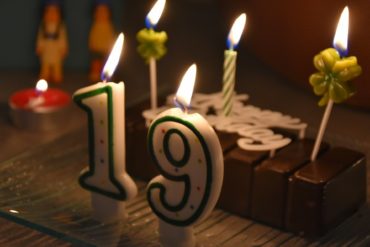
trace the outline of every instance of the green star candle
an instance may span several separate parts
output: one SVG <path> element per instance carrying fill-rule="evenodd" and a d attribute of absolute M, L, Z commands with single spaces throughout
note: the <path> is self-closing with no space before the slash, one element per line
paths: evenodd
<path fill-rule="evenodd" d="M 195 246 L 195 242 L 192 225 L 199 222 L 210 214 L 216 204 L 221 190 L 223 179 L 223 158 L 221 146 L 215 131 L 201 115 L 197 113 L 190 114 L 187 110 L 189 106 L 195 78 L 196 68 L 193 64 L 184 76 L 175 98 L 175 103 L 180 107 L 167 110 L 158 115 L 153 121 L 149 129 L 148 138 L 149 151 L 161 174 L 150 181 L 147 190 L 147 199 L 152 210 L 159 218 L 159 231 L 161 246 L 170 247 L 176 246 L 189 247 Z"/>
<path fill-rule="evenodd" d="M 167 35 L 165 31 L 157 32 L 154 29 L 158 22 L 165 6 L 166 0 L 158 0 L 151 10 L 148 14 L 145 20 L 146 27 L 138 32 L 137 37 L 139 44 L 138 49 L 137 47 L 138 52 L 145 60 L 149 65 L 150 78 L 151 98 L 151 109 L 155 110 L 157 107 L 157 82 L 156 61 L 163 57 L 166 54 L 167 50 L 165 46 L 165 42 L 167 41 Z"/>
<path fill-rule="evenodd" d="M 227 43 L 229 50 L 226 50 L 224 54 L 223 86 L 222 90 L 223 102 L 223 112 L 225 116 L 229 116 L 231 114 L 233 105 L 233 99 L 235 84 L 235 80 L 236 64 L 237 52 L 233 50 L 238 44 L 246 22 L 246 14 L 242 13 L 235 21 L 230 31 L 228 36 Z"/>
<path fill-rule="evenodd" d="M 82 171 L 79 180 L 80 185 L 85 189 L 91 191 L 91 201 L 94 212 L 94 217 L 103 222 L 108 222 L 125 218 L 125 206 L 124 201 L 135 197 L 137 193 L 137 188 L 134 182 L 126 172 L 125 167 L 125 110 L 124 83 L 106 82 L 112 75 L 120 56 L 124 38 L 122 33 L 113 48 L 112 52 L 102 72 L 102 78 L 103 82 L 99 82 L 93 85 L 82 88 L 76 91 L 73 98 L 77 105 L 86 112 L 88 117 L 89 139 L 89 167 Z"/>
<path fill-rule="evenodd" d="M 315 56 L 313 62 L 315 67 L 319 72 L 315 73 L 310 76 L 309 81 L 313 88 L 314 93 L 319 96 L 322 96 L 319 102 L 319 106 L 326 106 L 314 147 L 311 156 L 312 161 L 316 160 L 317 155 L 332 109 L 334 103 L 341 103 L 354 95 L 355 91 L 354 85 L 350 81 L 361 74 L 362 68 L 358 65 L 356 56 L 345 57 L 348 51 L 347 47 L 349 18 L 349 12 L 348 7 L 345 7 L 341 15 L 337 28 L 333 43 L 334 48 L 325 49 Z"/>

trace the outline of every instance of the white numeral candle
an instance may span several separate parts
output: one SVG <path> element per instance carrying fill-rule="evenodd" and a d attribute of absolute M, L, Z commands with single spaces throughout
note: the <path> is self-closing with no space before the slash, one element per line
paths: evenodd
<path fill-rule="evenodd" d="M 152 123 L 149 130 L 148 139 L 149 151 L 161 174 L 153 179 L 148 185 L 147 194 L 149 204 L 153 211 L 159 218 L 159 227 L 160 241 L 163 246 L 195 246 L 195 242 L 192 225 L 200 221 L 209 215 L 217 202 L 221 189 L 223 178 L 223 158 L 221 146 L 217 136 L 213 129 L 201 115 L 196 113 L 191 114 L 186 111 L 189 106 L 195 80 L 196 68 L 193 64 L 184 77 L 176 95 L 175 101 L 179 108 L 172 108 L 160 114 Z"/>
<path fill-rule="evenodd" d="M 118 62 L 123 44 L 123 34 L 121 34 L 118 39 L 106 64 L 103 70 L 102 77 L 103 81 L 76 91 L 73 98 L 76 103 L 80 107 L 86 112 L 88 117 L 89 149 L 89 167 L 83 171 L 79 179 L 80 185 L 91 192 L 92 205 L 95 217 L 103 222 L 107 222 L 123 218 L 125 217 L 125 206 L 124 201 L 135 197 L 137 193 L 137 188 L 134 182 L 126 172 L 125 167 L 125 95 L 124 83 L 106 82 L 106 79 L 110 78 Z"/>

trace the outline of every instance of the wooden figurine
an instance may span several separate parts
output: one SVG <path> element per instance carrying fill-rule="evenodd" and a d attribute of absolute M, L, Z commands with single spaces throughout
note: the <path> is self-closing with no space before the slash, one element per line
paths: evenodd
<path fill-rule="evenodd" d="M 41 69 L 40 73 L 40 77 L 48 81 L 56 83 L 61 83 L 63 79 L 63 72 L 62 68 L 64 59 L 67 54 L 68 48 L 67 35 L 65 26 L 62 19 L 61 6 L 59 1 L 52 0 L 46 2 L 44 8 L 43 17 L 39 29 L 37 37 L 36 52 L 40 59 Z"/>
<path fill-rule="evenodd" d="M 111 19 L 111 12 L 109 6 L 106 1 L 99 0 L 101 1 L 97 1 L 94 11 L 94 15 L 89 37 L 89 49 L 91 53 L 91 60 L 89 78 L 92 81 L 98 81 L 100 78 L 100 73 L 107 57 L 111 50 L 116 36 L 114 28 Z"/>

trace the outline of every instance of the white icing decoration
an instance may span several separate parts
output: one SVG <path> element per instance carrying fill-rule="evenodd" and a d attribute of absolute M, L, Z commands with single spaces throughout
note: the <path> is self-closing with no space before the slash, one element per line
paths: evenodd
<path fill-rule="evenodd" d="M 142 116 L 145 118 L 146 122 L 146 126 L 149 127 L 152 121 L 162 112 L 170 108 L 168 107 L 170 106 L 161 106 L 161 107 L 154 109 L 152 109 L 146 110 L 142 112 Z"/>
<path fill-rule="evenodd" d="M 223 116 L 222 109 L 222 93 L 214 93 L 212 94 L 194 94 L 192 102 L 192 111 L 198 112 L 204 116 L 208 122 L 218 130 L 233 133 L 238 133 L 241 137 L 238 141 L 238 146 L 245 150 L 258 151 L 270 151 L 270 155 L 273 155 L 276 149 L 282 148 L 291 142 L 290 138 L 274 133 L 270 128 L 278 128 L 297 131 L 300 139 L 304 138 L 307 124 L 302 122 L 299 118 L 294 118 L 276 111 L 267 110 L 263 110 L 252 105 L 244 105 L 249 96 L 245 94 L 235 95 L 234 98 L 233 109 L 231 115 L 227 117 Z M 173 95 L 167 96 L 167 103 L 172 105 L 173 99 Z M 207 115 L 209 108 L 213 107 L 215 115 Z M 150 114 L 143 114 L 148 121 Z M 155 118 L 151 115 L 151 119 Z"/>

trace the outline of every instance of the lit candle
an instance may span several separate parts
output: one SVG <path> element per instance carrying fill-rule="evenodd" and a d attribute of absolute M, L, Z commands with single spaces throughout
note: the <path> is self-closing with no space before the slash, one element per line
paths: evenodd
<path fill-rule="evenodd" d="M 76 91 L 73 97 L 78 106 L 82 108 L 88 114 L 89 140 L 89 168 L 83 171 L 79 179 L 80 185 L 91 192 L 91 199 L 95 217 L 104 222 L 125 218 L 125 205 L 124 201 L 135 197 L 137 193 L 137 188 L 134 182 L 126 172 L 125 167 L 125 112 L 124 83 L 106 82 L 112 75 L 118 63 L 123 45 L 124 37 L 121 32 L 106 63 L 102 72 L 102 79 L 103 81 Z"/>
<path fill-rule="evenodd" d="M 146 27 L 138 32 L 137 39 L 140 44 L 138 47 L 138 51 L 141 56 L 149 63 L 150 73 L 150 80 L 151 102 L 151 109 L 154 110 L 157 108 L 157 82 L 156 61 L 162 57 L 166 54 L 167 50 L 164 44 L 167 40 L 167 36 L 166 32 L 155 32 L 154 29 L 158 22 L 165 6 L 166 0 L 158 0 L 152 8 L 145 19 Z"/>
<path fill-rule="evenodd" d="M 334 103 L 341 103 L 350 97 L 355 93 L 354 88 L 350 80 L 360 75 L 362 71 L 361 67 L 357 63 L 357 59 L 355 56 L 345 57 L 348 52 L 347 45 L 349 21 L 349 12 L 348 7 L 345 7 L 338 23 L 333 43 L 334 48 L 329 48 L 324 50 L 314 57 L 314 65 L 319 72 L 312 74 L 309 79 L 310 83 L 313 87 L 314 93 L 322 97 L 319 102 L 319 106 L 326 106 L 314 147 L 311 156 L 312 161 L 316 160 L 320 145 L 330 116 L 332 109 Z"/>
<path fill-rule="evenodd" d="M 48 84 L 45 80 L 41 79 L 37 83 L 35 88 L 30 88 L 18 91 L 11 95 L 9 101 L 11 119 L 16 126 L 26 129 L 44 131 L 54 130 L 60 127 L 60 119 L 65 117 L 66 110 L 70 103 L 71 98 L 69 94 L 60 89 L 52 88 L 48 88 Z"/>
<path fill-rule="evenodd" d="M 184 76 L 176 95 L 175 102 L 178 107 L 169 109 L 161 113 L 152 123 L 149 129 L 148 136 L 149 151 L 161 174 L 150 181 L 147 191 L 148 202 L 153 211 L 159 218 L 159 233 L 162 246 L 195 246 L 195 242 L 192 225 L 199 222 L 210 214 L 218 200 L 223 180 L 223 158 L 221 146 L 215 131 L 199 113 L 188 113 L 196 74 L 196 66 L 192 65 Z"/>
<path fill-rule="evenodd" d="M 31 111 L 40 112 L 51 112 L 56 110 L 69 104 L 70 100 L 70 96 L 65 92 L 59 89 L 51 88 L 48 89 L 48 84 L 44 79 L 39 80 L 34 88 L 27 89 L 19 91 L 11 95 L 9 105 L 14 109 L 26 109 Z"/>
<path fill-rule="evenodd" d="M 47 92 L 48 84 L 44 79 L 42 79 L 38 81 L 35 88 L 36 97 L 31 97 L 28 102 L 26 106 L 31 109 L 33 109 L 39 106 L 45 102 L 45 99 L 43 95 L 46 90 Z"/>
<path fill-rule="evenodd" d="M 236 62 L 237 52 L 233 50 L 238 44 L 240 40 L 246 21 L 246 14 L 242 13 L 235 21 L 229 33 L 227 41 L 228 46 L 229 50 L 225 50 L 224 55 L 224 64 L 223 83 L 223 87 L 222 91 L 223 97 L 223 112 L 225 116 L 229 116 L 232 110 L 233 104 L 233 98 L 235 83 Z"/>

